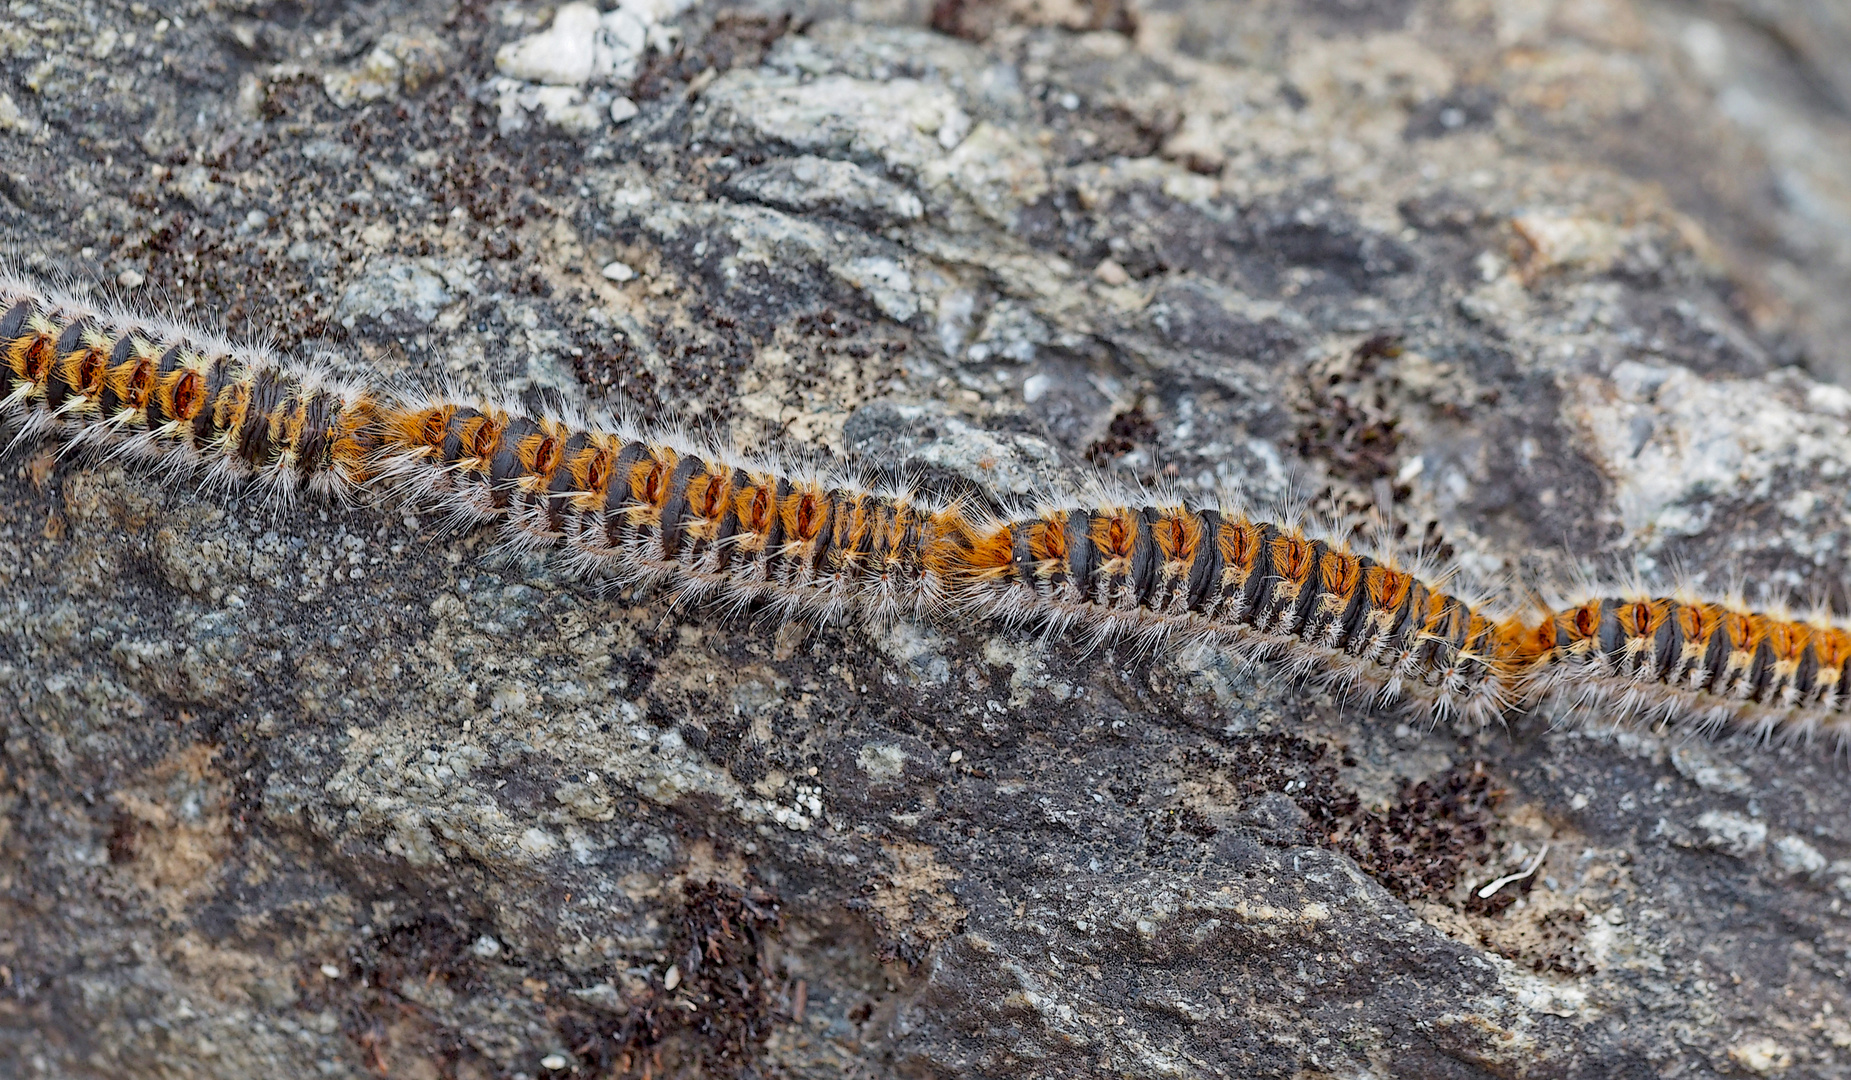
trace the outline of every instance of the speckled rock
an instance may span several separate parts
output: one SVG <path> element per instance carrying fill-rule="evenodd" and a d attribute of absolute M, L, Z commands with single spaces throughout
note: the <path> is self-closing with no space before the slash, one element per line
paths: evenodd
<path fill-rule="evenodd" d="M 1837 1076 L 1851 1074 L 1851 785 L 1826 747 L 1750 748 L 1531 715 L 1482 730 L 1431 729 L 1201 653 L 1079 641 L 967 620 L 806 628 L 601 587 L 395 504 L 288 507 L 19 446 L 0 477 L 0 1075 L 28 1077 L 539 1076 Z M 1094 481 L 1296 498 L 1341 521 L 1384 507 L 1405 537 L 1485 580 L 1556 583 L 1616 568 L 1845 610 L 1851 202 L 1845 18 L 1834 4 L 1762 0 L 1683 5 L 1636 0 L 839 4 L 791 8 L 478 4 L 94 6 L 33 0 L 0 33 L 0 213 L 27 269 L 86 275 L 351 373 L 686 421 L 797 457 L 827 452 L 950 495 L 1015 503 Z M 571 51 L 571 70 L 530 65 L 539 39 Z"/>

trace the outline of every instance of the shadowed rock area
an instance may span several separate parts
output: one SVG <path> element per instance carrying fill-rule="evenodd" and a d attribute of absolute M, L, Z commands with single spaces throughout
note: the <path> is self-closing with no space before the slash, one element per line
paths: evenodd
<path fill-rule="evenodd" d="M 1830 746 L 1750 747 L 1529 715 L 1483 731 L 1432 729 L 1226 661 L 970 622 L 792 627 L 600 588 L 399 505 L 289 507 L 20 446 L 0 474 L 0 1071 L 20 1077 L 1677 1077 L 1851 1074 L 1851 777 Z M 18 263 L 382 379 L 688 420 L 743 443 L 849 455 L 938 491 L 1017 500 L 1106 477 L 1205 495 L 1232 484 L 1348 522 L 1390 504 L 1397 533 L 1485 581 L 1560 582 L 1617 569 L 1845 612 L 1851 505 L 1851 14 L 1827 0 L 891 1 L 807 6 L 217 3 L 13 3 L 0 32 L 0 215 Z"/>

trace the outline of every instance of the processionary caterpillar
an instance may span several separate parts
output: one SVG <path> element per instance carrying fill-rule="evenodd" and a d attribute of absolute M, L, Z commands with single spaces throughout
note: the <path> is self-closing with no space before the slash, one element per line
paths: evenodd
<path fill-rule="evenodd" d="M 664 583 L 684 596 L 820 619 L 930 617 L 948 612 L 1101 637 L 1128 636 L 1201 644 L 1369 694 L 1374 703 L 1476 722 L 1547 700 L 1605 714 L 1784 737 L 1826 733 L 1851 741 L 1851 631 L 1825 617 L 1797 620 L 1694 597 L 1601 597 L 1538 612 L 1455 596 L 1417 570 L 1286 522 L 1263 520 L 1237 505 L 1113 498 L 1069 499 L 1002 516 L 905 489 L 874 487 L 844 468 L 794 467 L 632 422 L 601 425 L 450 393 L 406 393 L 333 379 L 321 371 L 172 322 L 136 317 L 12 276 L 0 276 L 0 421 L 17 429 L 14 442 L 41 436 L 124 456 L 177 474 L 203 471 L 210 483 L 255 482 L 286 501 L 301 489 L 338 497 L 375 489 L 439 508 L 459 523 L 495 522 L 513 545 L 559 551 L 576 570 L 626 583 Z"/>
<path fill-rule="evenodd" d="M 351 493 L 368 479 L 378 413 L 368 389 L 331 379 L 324 371 L 281 360 L 265 349 L 235 346 L 226 339 L 167 321 L 130 317 L 7 275 L 0 275 L 0 420 L 17 427 L 11 446 L 44 434 L 59 438 L 70 448 L 92 445 L 180 474 L 203 471 L 210 486 L 254 480 L 286 501 L 300 488 L 336 495 Z"/>

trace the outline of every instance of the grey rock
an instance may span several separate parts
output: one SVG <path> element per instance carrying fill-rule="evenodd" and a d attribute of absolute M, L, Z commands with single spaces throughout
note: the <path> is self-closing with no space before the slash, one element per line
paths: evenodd
<path fill-rule="evenodd" d="M 911 320 L 918 310 L 912 279 L 905 266 L 895 259 L 883 256 L 864 256 L 830 267 L 834 274 L 867 296 L 880 312 L 896 322 L 903 323 Z"/>
<path fill-rule="evenodd" d="M 1044 440 L 1024 434 L 995 433 L 981 430 L 946 410 L 878 401 L 857 410 L 844 426 L 844 440 L 855 452 L 872 460 L 945 470 L 979 489 L 1004 497 L 1029 496 L 1049 489 L 1058 474 L 1059 453 Z"/>
<path fill-rule="evenodd" d="M 1800 837 L 1786 836 L 1778 839 L 1774 844 L 1772 853 L 1775 864 L 1782 870 L 1790 874 L 1801 875 L 1815 875 L 1827 869 L 1827 860 L 1816 848 Z"/>
<path fill-rule="evenodd" d="M 1304 344 L 1302 325 L 1293 313 L 1279 305 L 1259 302 L 1202 284 L 1192 283 L 1165 287 L 1154 296 L 1147 316 L 1163 343 L 1201 358 L 1236 357 L 1267 365 L 1293 359 Z"/>
<path fill-rule="evenodd" d="M 1738 858 L 1759 852 L 1764 848 L 1768 834 L 1768 827 L 1765 823 L 1751 820 L 1739 814 L 1722 811 L 1706 811 L 1696 822 L 1697 828 L 1703 831 L 1706 845 Z"/>
<path fill-rule="evenodd" d="M 382 318 L 396 314 L 422 324 L 429 323 L 453 300 L 440 274 L 415 264 L 398 262 L 371 267 L 343 293 L 335 312 L 344 325 L 351 328 L 358 318 Z"/>
<path fill-rule="evenodd" d="M 1005 300 L 994 304 L 986 316 L 974 342 L 965 351 L 965 357 L 979 363 L 989 360 L 1009 360 L 1021 363 L 1033 362 L 1040 348 L 1051 341 L 1050 329 L 1024 305 Z"/>
<path fill-rule="evenodd" d="M 1828 746 L 1747 746 L 1540 714 L 1477 730 L 1428 729 L 1224 656 L 963 620 L 808 628 L 594 583 L 398 504 L 282 506 L 23 447 L 0 489 L 0 1076 L 543 1076 L 543 1069 L 715 1076 L 1840 1076 L 1851 1072 L 1843 959 L 1851 949 L 1851 794 Z M 497 50 L 545 28 L 529 11 L 413 2 L 386 9 L 18 9 L 0 199 L 29 272 L 84 266 L 350 374 L 698 424 L 801 461 L 826 451 L 982 511 L 1102 484 L 1292 497 L 1347 524 L 1384 501 L 1408 537 L 1486 579 L 1562 581 L 1609 566 L 1845 606 L 1848 232 L 1840 9 L 1803 0 L 1462 6 L 1437 0 L 1141 5 L 1135 36 L 1084 27 L 1090 9 L 1001 4 L 986 42 L 893 24 L 901 9 L 803 8 L 792 23 L 694 9 L 644 44 L 619 122 L 612 87 L 497 90 Z"/>
<path fill-rule="evenodd" d="M 917 221 L 925 212 L 919 196 L 851 162 L 801 155 L 741 172 L 729 180 L 728 189 L 742 198 L 760 202 L 788 211 L 803 213 L 815 212 L 851 218 L 872 227 Z"/>
<path fill-rule="evenodd" d="M 739 69 L 719 78 L 702 96 L 702 106 L 711 115 L 704 126 L 735 138 L 776 144 L 806 154 L 881 162 L 895 169 L 915 174 L 944 159 L 948 148 L 941 143 L 940 131 L 959 131 L 964 114 L 956 96 L 946 87 L 910 79 L 874 80 L 835 75 L 805 80 Z"/>
<path fill-rule="evenodd" d="M 325 138 L 310 139 L 301 146 L 301 152 L 305 158 L 312 162 L 336 165 L 345 165 L 353 163 L 358 157 L 358 153 L 351 146 Z"/>

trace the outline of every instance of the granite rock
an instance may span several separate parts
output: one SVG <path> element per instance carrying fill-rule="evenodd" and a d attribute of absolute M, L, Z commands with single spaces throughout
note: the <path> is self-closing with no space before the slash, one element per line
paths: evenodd
<path fill-rule="evenodd" d="M 0 479 L 0 1074 L 22 1077 L 460 1076 L 1836 1076 L 1851 1073 L 1851 788 L 1828 746 L 1749 747 L 1536 715 L 1480 730 L 1432 729 L 1214 657 L 962 621 L 787 627 L 601 587 L 390 504 L 276 506 L 19 446 Z M 1299 499 L 1340 521 L 1383 507 L 1406 538 L 1484 580 L 1559 582 L 1618 569 L 1845 610 L 1851 203 L 1845 17 L 1808 0 L 1027 3 L 584 6 L 33 3 L 2 33 L 0 216 L 27 271 L 143 285 L 131 295 L 357 375 L 686 420 L 791 454 L 850 454 L 869 470 L 977 501 L 1019 502 L 1093 481 Z M 571 68 L 532 66 L 538 37 L 571 53 Z"/>

